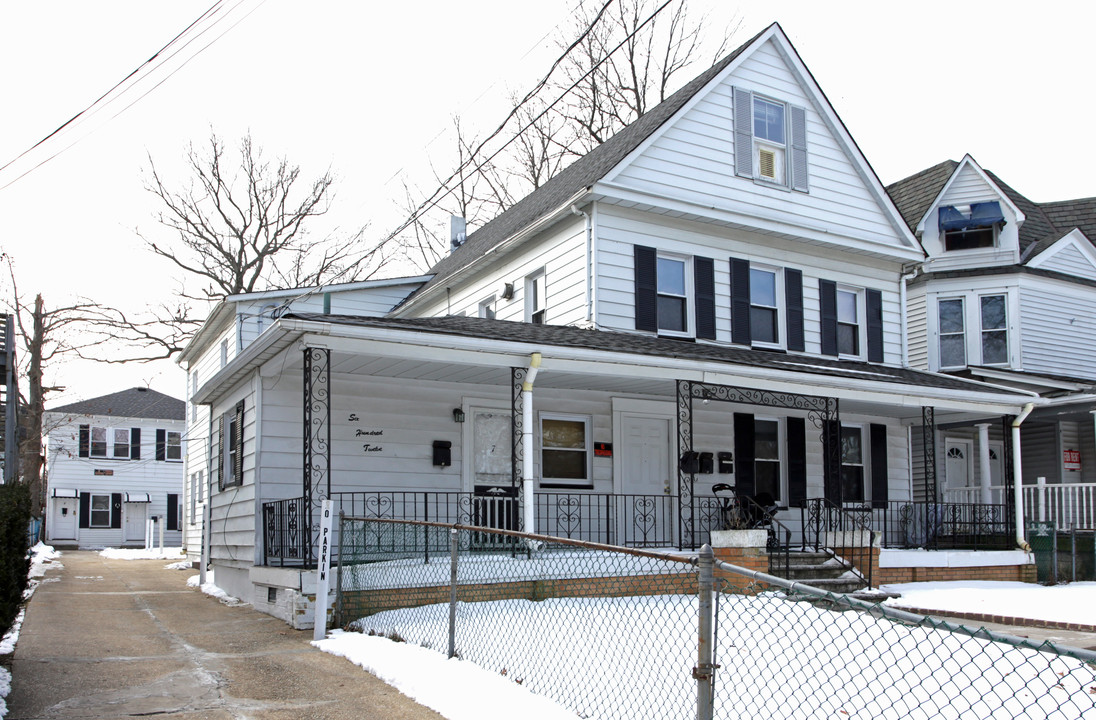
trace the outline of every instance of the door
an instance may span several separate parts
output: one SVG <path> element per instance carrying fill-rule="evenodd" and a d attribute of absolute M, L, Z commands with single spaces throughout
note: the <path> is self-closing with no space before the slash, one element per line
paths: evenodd
<path fill-rule="evenodd" d="M 472 409 L 472 454 L 471 481 L 473 496 L 471 522 L 475 525 L 510 530 L 519 530 L 518 515 L 519 507 L 516 487 L 513 482 L 512 457 L 512 416 L 510 412 L 496 409 Z M 475 545 L 509 543 L 508 537 L 478 534 L 472 538 Z"/>
<path fill-rule="evenodd" d="M 123 505 L 124 511 L 124 540 L 127 542 L 145 542 L 146 525 L 147 515 L 147 503 L 132 503 L 128 502 Z"/>
<path fill-rule="evenodd" d="M 76 540 L 78 502 L 77 498 L 53 498 L 53 507 L 52 528 L 49 535 L 52 540 Z"/>
<path fill-rule="evenodd" d="M 621 415 L 621 437 L 623 445 L 618 454 L 621 470 L 620 495 L 617 500 L 618 531 L 624 543 L 653 546 L 672 544 L 676 513 L 676 499 L 674 491 L 675 476 L 672 469 L 670 446 L 672 422 L 667 418 L 633 415 Z"/>
<path fill-rule="evenodd" d="M 970 439 L 945 438 L 946 464 L 945 468 L 947 489 L 945 500 L 955 502 L 978 502 L 979 489 L 971 487 L 973 460 L 972 450 L 974 445 Z"/>

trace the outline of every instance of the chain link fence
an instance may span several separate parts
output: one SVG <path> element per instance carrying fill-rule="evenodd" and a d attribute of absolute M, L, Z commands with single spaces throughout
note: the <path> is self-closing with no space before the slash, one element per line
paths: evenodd
<path fill-rule="evenodd" d="M 856 600 L 723 563 L 709 554 L 654 553 L 483 528 L 344 517 L 341 522 L 336 619 L 345 628 L 428 647 L 479 665 L 554 700 L 586 718 L 1096 718 L 1096 653 L 1048 645 L 1034 647 L 1024 640 L 971 629 Z"/>

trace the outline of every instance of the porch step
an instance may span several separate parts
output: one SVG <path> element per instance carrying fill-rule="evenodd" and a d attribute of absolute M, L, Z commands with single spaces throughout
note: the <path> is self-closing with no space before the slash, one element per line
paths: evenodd
<path fill-rule="evenodd" d="M 808 585 L 834 593 L 849 593 L 859 591 L 868 585 L 858 577 L 850 576 L 851 566 L 847 563 L 836 560 L 824 552 L 791 552 L 788 557 L 789 563 L 785 568 L 782 557 L 773 557 L 772 574 L 790 580 Z"/>

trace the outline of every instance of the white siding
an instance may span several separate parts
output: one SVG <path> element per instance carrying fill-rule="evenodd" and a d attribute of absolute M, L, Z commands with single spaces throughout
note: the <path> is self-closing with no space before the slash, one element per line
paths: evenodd
<path fill-rule="evenodd" d="M 1096 280 L 1096 269 L 1089 258 L 1075 246 L 1070 244 L 1048 256 L 1040 259 L 1039 267 L 1042 269 L 1060 272 L 1068 275 L 1081 277 L 1091 280 Z"/>
<path fill-rule="evenodd" d="M 256 420 L 257 416 L 256 395 L 251 380 L 247 380 L 219 401 L 213 408 L 214 419 L 234 411 L 237 402 L 244 400 L 243 449 L 243 480 L 242 485 L 219 491 L 216 485 L 212 488 L 211 505 L 211 558 L 214 564 L 238 569 L 249 568 L 256 562 L 257 537 L 256 476 Z M 214 445 L 214 449 L 219 455 L 222 451 Z"/>
<path fill-rule="evenodd" d="M 599 214 L 597 230 L 597 324 L 601 328 L 630 331 L 635 329 L 634 278 L 634 245 L 642 245 L 684 255 L 708 257 L 714 259 L 715 275 L 717 342 L 731 342 L 729 257 L 744 258 L 752 262 L 801 270 L 803 274 L 804 329 L 806 353 L 819 354 L 821 349 L 819 280 L 826 279 L 858 288 L 879 289 L 883 294 L 884 362 L 898 364 L 901 360 L 901 324 L 899 311 L 898 266 L 877 264 L 861 256 L 837 257 L 812 254 L 792 243 L 754 234 L 672 219 L 614 207 L 604 207 Z"/>
<path fill-rule="evenodd" d="M 912 368 L 923 370 L 929 369 L 928 348 L 928 328 L 926 295 L 923 288 L 912 290 L 907 294 L 907 328 L 909 363 Z"/>
<path fill-rule="evenodd" d="M 668 128 L 612 180 L 620 185 L 695 204 L 763 217 L 778 217 L 792 225 L 815 228 L 822 226 L 834 233 L 898 244 L 898 235 L 880 204 L 834 137 L 772 41 L 757 49 L 743 64 Z M 792 192 L 735 176 L 732 89 L 736 85 L 782 102 L 806 108 L 810 193 Z"/>
<path fill-rule="evenodd" d="M 1022 276 L 1020 280 L 1020 295 L 1023 369 L 1027 371 L 1079 377 L 1096 377 L 1096 288 L 1030 276 Z"/>
<path fill-rule="evenodd" d="M 1028 485 L 1036 483 L 1038 477 L 1045 477 L 1048 483 L 1057 483 L 1061 481 L 1061 456 L 1055 423 L 1027 421 L 1021 427 L 1021 461 L 1023 484 Z"/>

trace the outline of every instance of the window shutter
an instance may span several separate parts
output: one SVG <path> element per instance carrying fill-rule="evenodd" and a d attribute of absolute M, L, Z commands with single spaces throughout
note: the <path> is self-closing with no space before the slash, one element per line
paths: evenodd
<path fill-rule="evenodd" d="M 694 269 L 695 308 L 696 316 L 696 338 L 716 340 L 715 302 L 714 273 L 714 262 L 711 258 L 693 257 Z"/>
<path fill-rule="evenodd" d="M 886 508 L 888 499 L 888 468 L 887 445 L 887 425 L 872 423 L 870 427 L 870 463 L 872 498 L 871 503 L 873 508 Z"/>
<path fill-rule="evenodd" d="M 166 460 L 166 430 L 162 429 L 156 429 L 155 452 L 155 459 L 158 461 L 162 461 Z"/>
<path fill-rule="evenodd" d="M 657 332 L 657 254 L 654 248 L 635 245 L 634 250 L 635 278 L 635 324 L 636 330 Z"/>
<path fill-rule="evenodd" d="M 837 317 L 836 284 L 832 281 L 822 279 L 819 284 L 820 293 L 821 351 L 822 355 L 838 356 L 838 324 Z"/>
<path fill-rule="evenodd" d="M 171 531 L 180 529 L 179 524 L 179 495 L 169 493 L 167 496 L 167 519 L 166 530 Z"/>
<path fill-rule="evenodd" d="M 110 527 L 113 529 L 120 529 L 122 519 L 121 515 L 122 505 L 122 493 L 111 493 L 111 504 Z"/>
<path fill-rule="evenodd" d="M 752 93 L 739 87 L 733 87 L 733 108 L 735 173 L 739 176 L 753 178 L 754 174 L 752 161 L 753 149 L 753 141 L 752 124 L 753 120 L 752 99 Z"/>
<path fill-rule="evenodd" d="M 211 458 L 210 469 L 216 476 L 218 491 L 223 491 L 225 486 L 224 469 L 225 446 L 224 445 L 225 437 L 224 428 L 227 415 L 217 417 L 215 434 L 216 438 L 216 443 L 211 453 Z"/>
<path fill-rule="evenodd" d="M 787 350 L 792 351 L 805 351 L 802 272 L 795 269 L 785 268 L 784 273 L 786 309 L 787 339 Z"/>
<path fill-rule="evenodd" d="M 131 428 L 130 459 L 137 460 L 141 458 L 141 428 Z"/>
<path fill-rule="evenodd" d="M 79 430 L 78 453 L 79 457 L 90 457 L 90 425 L 80 425 Z M 86 525 L 82 525 L 81 527 L 86 527 Z"/>
<path fill-rule="evenodd" d="M 754 495 L 756 490 L 755 475 L 755 438 L 754 415 L 747 413 L 734 413 L 733 426 L 734 430 L 735 474 L 735 493 L 741 495 Z"/>
<path fill-rule="evenodd" d="M 235 427 L 236 431 L 232 439 L 234 452 L 234 465 L 232 469 L 233 475 L 232 480 L 233 484 L 237 486 L 242 485 L 243 471 L 243 444 L 244 430 L 243 426 L 244 416 L 244 401 L 240 400 L 235 407 Z"/>
<path fill-rule="evenodd" d="M 836 505 L 841 505 L 840 458 L 840 425 L 838 421 L 824 421 L 823 434 L 824 497 Z"/>
<path fill-rule="evenodd" d="M 734 258 L 730 258 L 731 294 L 731 320 L 732 342 L 749 345 L 751 341 L 750 312 L 750 264 L 748 260 Z"/>
<path fill-rule="evenodd" d="M 90 492 L 81 492 L 79 495 L 79 528 L 90 528 Z"/>
<path fill-rule="evenodd" d="M 806 434 L 804 417 L 787 417 L 786 422 L 786 437 L 788 464 L 788 507 L 805 507 L 806 499 L 807 466 L 806 461 Z"/>
<path fill-rule="evenodd" d="M 806 116 L 805 108 L 794 106 L 789 106 L 791 125 L 791 186 L 793 190 L 804 192 L 809 191 Z"/>
<path fill-rule="evenodd" d="M 869 289 L 866 292 L 866 312 L 868 361 L 880 363 L 884 361 L 883 334 L 883 316 L 881 291 Z"/>

